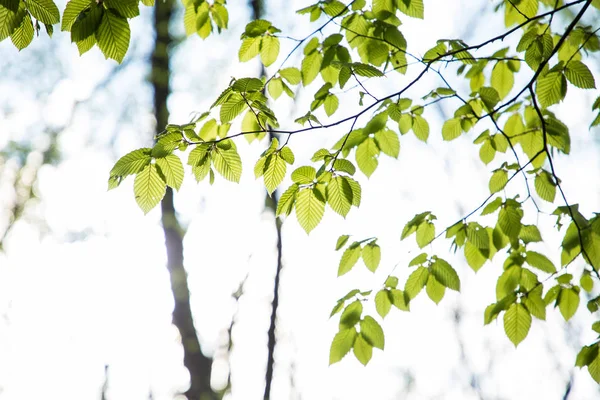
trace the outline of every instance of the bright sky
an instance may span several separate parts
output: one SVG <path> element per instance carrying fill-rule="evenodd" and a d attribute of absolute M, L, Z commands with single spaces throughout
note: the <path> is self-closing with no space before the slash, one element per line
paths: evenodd
<path fill-rule="evenodd" d="M 438 307 L 423 295 L 411 304 L 411 313 L 392 311 L 383 324 L 386 335 L 386 352 L 377 351 L 366 369 L 351 356 L 328 368 L 328 350 L 338 322 L 327 318 L 335 300 L 354 288 L 377 289 L 394 266 L 402 284 L 410 272 L 405 266 L 418 252 L 413 238 L 400 243 L 401 228 L 415 214 L 429 209 L 439 217 L 438 229 L 447 226 L 478 205 L 487 195 L 488 168 L 484 167 L 471 143 L 483 128 L 448 144 L 441 141 L 439 110 L 432 108 L 425 113 L 432 127 L 429 144 L 420 143 L 412 134 L 401 137 L 400 160 L 383 159 L 370 181 L 361 176 L 363 203 L 344 220 L 330 211 L 310 237 L 303 232 L 292 215 L 283 225 L 284 269 L 282 277 L 273 399 L 480 399 L 470 387 L 471 372 L 479 376 L 483 399 L 561 399 L 570 374 L 574 374 L 573 400 L 597 399 L 599 391 L 586 370 L 572 369 L 577 348 L 593 339 L 589 329 L 591 319 L 583 303 L 574 321 L 568 324 L 549 308 L 547 322 L 534 321 L 531 332 L 516 351 L 504 334 L 501 323 L 483 327 L 483 309 L 494 300 L 495 281 L 501 268 L 500 255 L 475 275 L 459 255 L 449 254 L 449 242 L 439 240 L 426 250 L 452 262 L 462 279 L 462 294 L 448 293 Z M 134 201 L 131 178 L 115 190 L 106 193 L 106 179 L 116 157 L 151 142 L 152 125 L 149 92 L 143 85 L 144 61 L 135 61 L 78 113 L 60 139 L 65 159 L 59 166 L 42 166 L 38 190 L 43 200 L 29 211 L 47 224 L 49 231 L 41 232 L 35 221 L 18 223 L 0 257 L 0 399 L 97 399 L 104 380 L 104 365 L 110 365 L 108 399 L 123 399 L 170 399 L 187 384 L 177 330 L 171 324 L 172 303 L 158 209 L 144 217 Z M 216 355 L 214 385 L 223 385 L 225 332 L 235 312 L 237 317 L 233 335 L 234 349 L 231 358 L 233 390 L 229 399 L 260 399 L 263 391 L 266 345 L 275 261 L 275 236 L 272 216 L 262 212 L 264 200 L 262 182 L 253 180 L 252 167 L 266 143 L 247 145 L 244 139 L 238 142 L 245 168 L 239 186 L 217 178 L 215 185 L 197 184 L 189 174 L 177 198 L 177 208 L 188 230 L 185 240 L 185 254 L 196 324 L 205 351 Z M 32 115 L 48 124 L 62 125 L 68 120 L 73 102 L 84 99 L 115 63 L 105 61 L 97 49 L 81 58 L 58 31 L 51 43 L 57 50 L 41 60 L 62 59 L 59 82 L 36 75 L 31 78 L 46 95 L 37 98 L 27 79 L 0 80 L 0 100 L 3 108 L 11 95 L 10 113 L 0 107 L 0 149 L 9 140 L 39 136 L 41 127 L 31 122 Z M 249 14 L 238 2 L 230 2 L 231 32 L 204 42 L 193 36 L 177 52 L 170 109 L 172 123 L 185 123 L 193 111 L 204 111 L 231 78 L 249 74 L 232 53 Z M 559 115 L 572 128 L 572 157 L 556 157 L 556 167 L 570 202 L 579 202 L 588 216 L 600 205 L 599 144 L 588 130 L 591 95 L 571 88 Z M 469 20 L 464 9 L 478 13 L 471 0 L 444 2 L 426 1 L 426 22 L 402 18 L 410 51 L 421 55 L 440 38 L 463 37 L 474 32 L 487 39 L 502 29 L 501 19 Z M 373 275 L 360 264 L 343 278 L 335 278 L 340 254 L 332 251 L 339 234 L 352 234 L 357 239 L 378 236 L 383 255 L 380 269 Z M 296 166 L 305 165 L 316 148 L 331 146 L 348 127 L 294 136 L 290 142 L 296 154 Z M 0 45 L 0 64 L 18 70 L 29 51 L 33 60 L 50 41 L 43 35 L 19 55 L 6 41 Z M 302 37 L 310 28 L 303 17 L 276 14 L 268 16 L 287 36 Z M 284 127 L 308 109 L 309 94 L 301 94 L 296 105 L 285 99 L 275 105 Z M 135 37 L 129 58 L 148 53 L 148 12 L 132 24 Z M 555 220 L 541 216 L 539 222 L 547 244 L 540 247 L 558 264 L 560 239 L 552 227 Z M 376 94 L 411 79 L 395 74 L 368 87 Z M 269 1 L 270 10 L 292 10 L 306 6 L 306 2 Z M 247 275 L 245 292 L 237 306 L 231 295 Z M 516 179 L 507 190 L 510 195 L 523 190 L 523 181 Z M 348 115 L 358 108 L 350 96 L 342 111 Z M 460 325 L 454 324 L 453 315 L 457 307 L 463 316 Z M 425 95 L 429 88 L 421 87 L 413 96 Z M 443 105 L 445 114 L 453 112 L 452 104 Z M 431 80 L 425 84 L 435 88 L 441 83 Z M 294 44 L 284 41 L 283 52 Z M 375 316 L 372 303 L 365 309 Z M 114 151 L 105 150 L 114 139 Z"/>

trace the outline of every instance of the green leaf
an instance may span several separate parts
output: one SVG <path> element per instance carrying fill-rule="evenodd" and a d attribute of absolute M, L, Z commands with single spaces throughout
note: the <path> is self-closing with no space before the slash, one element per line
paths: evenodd
<path fill-rule="evenodd" d="M 367 177 L 370 177 L 377 167 L 378 165 L 378 161 L 377 157 L 380 151 L 375 142 L 374 138 L 369 137 L 361 143 L 357 148 L 356 153 L 356 161 L 359 168 Z"/>
<path fill-rule="evenodd" d="M 149 164 L 141 171 L 136 176 L 134 182 L 134 192 L 136 201 L 141 209 L 146 214 L 158 204 L 164 196 L 166 191 L 166 185 L 154 164 Z"/>
<path fill-rule="evenodd" d="M 299 188 L 298 184 L 293 184 L 282 194 L 277 203 L 276 216 L 283 215 L 281 214 L 289 215 L 293 209 L 295 204 L 297 193 L 298 195 Z"/>
<path fill-rule="evenodd" d="M 264 176 L 264 183 L 268 193 L 271 195 L 283 180 L 285 176 L 286 172 L 287 165 L 285 161 L 281 158 L 279 154 L 274 154 L 266 158 L 265 164 L 263 178 Z"/>
<path fill-rule="evenodd" d="M 374 138 L 377 145 L 382 152 L 387 155 L 394 158 L 398 158 L 399 153 L 400 149 L 400 142 L 398 136 L 394 131 L 387 129 L 383 129 L 375 133 Z"/>
<path fill-rule="evenodd" d="M 445 292 L 445 286 L 438 282 L 434 276 L 430 274 L 427 281 L 426 288 L 426 292 L 432 301 L 437 304 L 443 299 Z"/>
<path fill-rule="evenodd" d="M 337 171 L 346 173 L 353 176 L 356 171 L 356 168 L 353 163 L 346 159 L 340 158 L 339 158 L 334 161 L 333 168 Z"/>
<path fill-rule="evenodd" d="M 496 89 L 499 95 L 500 99 L 505 98 L 510 92 L 514 84 L 514 74 L 508 66 L 508 63 L 503 61 L 498 61 L 495 65 L 492 71 L 491 78 L 491 83 L 493 88 Z"/>
<path fill-rule="evenodd" d="M 156 165 L 164 177 L 167 185 L 179 191 L 184 178 L 184 171 L 182 163 L 179 157 L 175 155 L 171 154 L 163 158 L 156 158 Z"/>
<path fill-rule="evenodd" d="M 295 207 L 298 221 L 307 234 L 317 226 L 323 217 L 325 206 L 325 202 L 320 193 L 316 188 L 305 188 L 307 189 L 300 190 L 297 195 Z"/>
<path fill-rule="evenodd" d="M 537 80 L 536 87 L 536 95 L 541 106 L 541 107 L 546 108 L 563 100 L 566 94 L 567 86 L 565 76 L 559 72 L 550 72 Z"/>
<path fill-rule="evenodd" d="M 316 172 L 314 168 L 310 166 L 301 166 L 292 172 L 291 177 L 292 181 L 299 184 L 308 184 L 312 183 L 316 178 Z"/>
<path fill-rule="evenodd" d="M 291 165 L 295 163 L 295 157 L 292 151 L 288 146 L 285 146 L 280 149 L 280 157 L 287 163 Z"/>
<path fill-rule="evenodd" d="M 554 180 L 552 176 L 548 171 L 543 170 L 537 175 L 536 175 L 534 183 L 535 189 L 540 198 L 553 204 L 555 198 L 556 192 L 556 186 Z"/>
<path fill-rule="evenodd" d="M 431 273 L 439 283 L 448 288 L 456 291 L 460 291 L 460 280 L 456 272 L 449 263 L 442 259 L 436 257 L 435 260 L 430 267 L 430 271 Z"/>
<path fill-rule="evenodd" d="M 522 213 L 511 207 L 504 207 L 500 210 L 498 220 L 498 224 L 503 233 L 510 238 L 517 238 L 522 226 L 521 221 L 522 217 Z"/>
<path fill-rule="evenodd" d="M 325 99 L 323 105 L 324 105 L 324 109 L 328 117 L 334 114 L 338 108 L 339 104 L 339 100 L 337 96 L 330 94 Z"/>
<path fill-rule="evenodd" d="M 489 183 L 489 189 L 492 194 L 501 191 L 505 187 L 508 182 L 508 175 L 507 171 L 503 169 L 499 169 L 494 172 L 491 177 Z"/>
<path fill-rule="evenodd" d="M 383 319 L 389 312 L 392 306 L 391 295 L 389 291 L 385 289 L 382 289 L 376 294 L 375 299 L 375 304 L 376 310 Z"/>
<path fill-rule="evenodd" d="M 381 251 L 380 246 L 373 242 L 368 243 L 362 250 L 362 258 L 365 265 L 371 272 L 375 272 L 379 265 L 381 258 Z"/>
<path fill-rule="evenodd" d="M 361 256 L 361 249 L 360 245 L 356 242 L 355 242 L 347 248 L 344 252 L 340 260 L 338 271 L 338 276 L 341 276 L 350 271 L 354 266 L 358 260 Z"/>
<path fill-rule="evenodd" d="M 481 214 L 483 217 L 483 215 L 487 215 L 495 212 L 502 204 L 502 198 L 497 196 L 494 200 L 486 205 Z"/>
<path fill-rule="evenodd" d="M 309 85 L 317 76 L 321 68 L 323 57 L 320 52 L 316 51 L 312 53 L 305 56 L 302 62 L 301 66 L 302 82 L 304 86 Z"/>
<path fill-rule="evenodd" d="M 71 32 L 71 41 L 77 43 L 93 36 L 98 29 L 104 14 L 104 8 L 95 4 L 83 12 L 74 22 L 70 28 Z M 95 35 L 94 37 L 94 44 L 95 42 Z"/>
<path fill-rule="evenodd" d="M 405 14 L 411 17 L 422 19 L 424 18 L 424 7 L 423 0 L 399 0 L 397 6 L 400 11 Z"/>
<path fill-rule="evenodd" d="M 104 0 L 104 5 L 108 8 L 116 10 L 118 14 L 124 17 L 129 18 L 133 18 L 139 15 L 139 5 L 138 7 L 139 1 L 137 0 Z"/>
<path fill-rule="evenodd" d="M 231 89 L 235 92 L 246 93 L 255 92 L 259 92 L 263 90 L 264 86 L 263 82 L 257 78 L 242 78 L 237 80 L 231 85 Z"/>
<path fill-rule="evenodd" d="M 351 235 L 342 235 L 337 239 L 335 250 L 337 251 L 341 249 L 347 242 L 350 236 Z"/>
<path fill-rule="evenodd" d="M 294 67 L 288 67 L 290 68 L 285 68 L 280 70 L 279 72 L 280 76 L 286 80 L 286 81 L 292 85 L 296 85 L 300 83 L 301 83 L 302 79 L 301 71 Z"/>
<path fill-rule="evenodd" d="M 212 158 L 213 164 L 218 173 L 226 179 L 233 182 L 239 182 L 242 172 L 242 165 L 240 157 L 235 147 L 232 147 L 228 150 L 224 150 L 218 147 L 212 152 Z"/>
<path fill-rule="evenodd" d="M 351 208 L 353 201 L 353 192 L 349 183 L 344 176 L 336 176 L 328 183 L 326 191 L 327 193 L 327 200 L 332 210 L 344 217 L 347 215 Z"/>
<path fill-rule="evenodd" d="M 358 207 L 360 206 L 361 198 L 361 187 L 359 183 L 355 180 L 351 178 L 347 177 L 345 177 L 346 181 L 349 183 L 353 193 L 353 201 L 352 205 Z"/>
<path fill-rule="evenodd" d="M 578 88 L 591 89 L 596 88 L 594 76 L 586 65 L 580 61 L 576 60 L 572 60 L 565 66 L 565 75 L 568 81 Z"/>
<path fill-rule="evenodd" d="M 116 176 L 123 177 L 141 172 L 150 162 L 151 158 L 151 148 L 141 148 L 128 153 L 119 159 L 110 172 L 110 177 Z"/>
<path fill-rule="evenodd" d="M 455 118 L 448 120 L 443 124 L 442 129 L 442 136 L 445 141 L 450 141 L 455 139 L 459 137 L 462 133 L 461 122 L 460 118 Z"/>
<path fill-rule="evenodd" d="M 344 358 L 344 357 L 353 347 L 358 335 L 355 327 L 352 327 L 348 329 L 343 329 L 338 332 L 334 337 L 331 345 L 330 350 L 329 364 L 331 365 L 340 361 Z"/>
<path fill-rule="evenodd" d="M 392 302 L 395 307 L 403 311 L 410 311 L 409 304 L 409 300 L 407 295 L 401 290 L 395 289 L 391 289 L 390 292 L 392 298 Z"/>
<path fill-rule="evenodd" d="M 411 260 L 408 265 L 409 267 L 413 266 L 422 265 L 427 262 L 428 258 L 428 257 L 427 253 L 422 253 L 418 255 Z"/>
<path fill-rule="evenodd" d="M 580 284 L 581 286 L 586 292 L 591 293 L 593 289 L 594 285 L 594 284 L 593 280 L 589 271 L 585 270 L 584 271 L 581 276 L 580 280 Z"/>
<path fill-rule="evenodd" d="M 18 11 L 20 4 L 20 0 L 0 0 L 0 6 L 3 7 L 8 10 L 16 13 Z"/>
<path fill-rule="evenodd" d="M 414 133 L 416 137 L 424 142 L 426 142 L 428 138 L 430 130 L 428 122 L 424 118 L 419 115 L 414 115 L 412 118 L 412 128 Z M 407 114 L 402 114 L 405 115 Z"/>
<path fill-rule="evenodd" d="M 519 234 L 519 238 L 526 244 L 534 242 L 541 242 L 542 240 L 541 233 L 536 225 L 523 225 Z"/>
<path fill-rule="evenodd" d="M 130 29 L 126 18 L 120 16 L 110 9 L 105 11 L 97 31 L 96 32 L 96 39 L 98 46 L 106 58 L 111 58 L 120 63 L 122 62 L 128 48 L 130 39 Z"/>
<path fill-rule="evenodd" d="M 346 307 L 340 316 L 340 320 L 339 325 L 340 329 L 347 329 L 352 327 L 356 325 L 360 321 L 363 310 L 363 306 L 361 301 L 355 300 Z M 355 293 L 350 297 L 354 296 Z"/>
<path fill-rule="evenodd" d="M 427 267 L 420 266 L 409 276 L 405 284 L 404 290 L 410 300 L 414 299 L 420 292 L 427 283 L 429 275 L 429 271 Z"/>
<path fill-rule="evenodd" d="M 526 256 L 526 262 L 531 266 L 540 270 L 544 272 L 551 273 L 557 272 L 554 265 L 547 257 L 542 254 L 532 251 L 527 251 Z"/>
<path fill-rule="evenodd" d="M 240 62 L 245 62 L 249 61 L 258 55 L 260 51 L 261 39 L 260 37 L 250 37 L 243 40 L 238 53 L 238 57 Z"/>
<path fill-rule="evenodd" d="M 27 3 L 26 3 L 28 10 L 35 19 L 45 24 L 51 25 L 56 24 L 60 22 L 60 13 L 55 3 L 51 0 L 27 0 Z"/>
<path fill-rule="evenodd" d="M 34 35 L 34 27 L 30 16 L 26 15 L 21 22 L 21 23 L 13 32 L 10 37 L 12 42 L 19 51 L 25 48 L 32 42 Z"/>
<path fill-rule="evenodd" d="M 366 339 L 364 339 L 362 332 L 357 336 L 353 346 L 353 351 L 356 357 L 363 365 L 367 365 L 372 357 L 372 352 L 373 346 L 368 343 Z"/>
<path fill-rule="evenodd" d="M 4 40 L 12 34 L 21 24 L 27 13 L 25 7 L 25 3 L 21 2 L 20 1 L 18 11 L 13 11 L 7 8 L 0 6 L 0 41 Z"/>
<path fill-rule="evenodd" d="M 512 343 L 516 346 L 525 339 L 530 329 L 532 320 L 531 315 L 527 309 L 521 303 L 513 303 L 504 314 L 504 328 L 507 336 Z"/>
<path fill-rule="evenodd" d="M 568 321 L 576 312 L 580 302 L 579 292 L 572 288 L 562 288 L 559 293 L 557 299 L 557 303 L 560 311 L 565 321 Z"/>
<path fill-rule="evenodd" d="M 351 64 L 352 69 L 355 74 L 360 76 L 367 77 L 381 77 L 385 75 L 378 69 L 370 65 L 356 62 Z"/>
<path fill-rule="evenodd" d="M 416 231 L 416 241 L 419 247 L 422 248 L 432 242 L 435 237 L 435 227 L 433 223 L 429 222 L 422 222 L 418 227 Z"/>
<path fill-rule="evenodd" d="M 384 333 L 382 328 L 379 324 L 373 317 L 369 316 L 365 316 L 360 322 L 360 333 L 369 344 L 374 347 L 379 349 L 384 350 L 385 344 L 385 340 Z"/>
<path fill-rule="evenodd" d="M 260 46 L 260 54 L 263 65 L 267 67 L 274 63 L 279 55 L 280 47 L 279 39 L 273 36 L 265 35 L 262 39 Z"/>

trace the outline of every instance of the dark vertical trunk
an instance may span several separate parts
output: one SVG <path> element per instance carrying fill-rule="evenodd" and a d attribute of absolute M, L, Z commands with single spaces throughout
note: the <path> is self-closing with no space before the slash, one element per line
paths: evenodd
<path fill-rule="evenodd" d="M 276 319 L 279 302 L 279 294 L 280 278 L 282 267 L 282 243 L 281 220 L 278 218 L 274 217 L 277 239 L 276 249 L 277 251 L 277 257 L 276 272 L 274 280 L 272 308 L 270 319 L 270 323 L 268 331 L 268 351 L 267 366 L 265 380 L 264 400 L 270 399 L 274 368 L 274 355 L 276 344 Z M 273 193 L 273 197 L 267 197 L 267 203 L 274 213 L 277 207 L 277 193 Z"/>
<path fill-rule="evenodd" d="M 282 268 L 282 241 L 281 222 L 278 218 L 274 217 L 277 240 L 276 248 L 277 252 L 277 257 L 276 272 L 274 280 L 272 308 L 270 319 L 270 323 L 268 331 L 268 349 L 267 364 L 265 380 L 264 400 L 270 399 L 274 370 L 274 356 L 276 344 L 276 319 L 279 302 L 279 296 L 280 276 Z M 265 13 L 264 0 L 251 0 L 250 5 L 252 9 L 252 19 L 261 19 Z M 277 192 L 275 192 L 272 197 L 266 196 L 266 200 L 265 204 L 275 213 L 278 199 Z M 271 132 L 268 133 L 271 140 L 276 136 Z M 265 75 L 264 67 L 261 72 L 261 75 Z"/>
<path fill-rule="evenodd" d="M 183 234 L 174 207 L 173 192 L 169 187 L 161 204 L 162 217 L 161 219 L 165 237 L 167 256 L 167 266 L 170 276 L 171 286 L 174 299 L 173 322 L 180 334 L 184 353 L 184 364 L 190 375 L 190 387 L 185 394 L 189 400 L 217 399 L 218 397 L 211 389 L 210 383 L 212 360 L 202 353 L 198 337 L 194 325 L 190 304 L 190 297 L 183 257 Z M 162 131 L 167 124 L 169 115 L 167 104 L 167 100 L 170 93 L 170 76 L 169 53 L 172 41 L 169 31 L 169 24 L 173 10 L 174 0 L 158 0 L 155 5 L 154 24 L 156 37 L 155 44 L 151 59 L 152 66 L 151 81 L 154 91 L 154 107 L 156 119 L 156 132 Z"/>

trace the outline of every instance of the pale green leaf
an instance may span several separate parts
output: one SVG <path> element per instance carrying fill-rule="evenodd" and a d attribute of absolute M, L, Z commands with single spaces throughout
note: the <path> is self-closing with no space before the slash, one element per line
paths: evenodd
<path fill-rule="evenodd" d="M 212 153 L 212 158 L 213 164 L 218 173 L 228 180 L 236 183 L 240 180 L 242 172 L 242 165 L 240 157 L 236 149 L 232 146 L 228 151 L 217 147 Z"/>
<path fill-rule="evenodd" d="M 34 18 L 39 21 L 45 24 L 51 25 L 56 24 L 60 22 L 60 13 L 55 3 L 51 0 L 27 0 L 26 4 L 29 11 Z"/>
<path fill-rule="evenodd" d="M 388 314 L 390 310 L 392 305 L 391 296 L 388 290 L 382 289 L 376 294 L 375 299 L 375 304 L 376 310 L 383 319 Z"/>
<path fill-rule="evenodd" d="M 362 331 L 357 337 L 354 343 L 353 347 L 353 351 L 356 357 L 363 365 L 367 365 L 372 357 L 372 352 L 373 346 L 366 341 L 363 336 Z"/>
<path fill-rule="evenodd" d="M 512 343 L 516 346 L 525 339 L 530 329 L 532 320 L 531 315 L 527 309 L 521 303 L 513 303 L 504 314 L 504 328 L 507 336 Z"/>
<path fill-rule="evenodd" d="M 430 267 L 430 271 L 431 273 L 439 283 L 448 288 L 456 291 L 460 291 L 460 280 L 456 272 L 449 263 L 444 260 L 439 258 L 435 258 L 435 260 Z"/>
<path fill-rule="evenodd" d="M 166 184 L 174 189 L 179 190 L 183 181 L 184 177 L 184 171 L 182 163 L 179 157 L 175 155 L 171 154 L 163 158 L 156 158 L 156 164 L 160 172 L 164 176 Z"/>
<path fill-rule="evenodd" d="M 370 177 L 377 167 L 378 165 L 378 161 L 377 157 L 379 154 L 379 149 L 375 141 L 372 137 L 369 137 L 361 143 L 357 148 L 356 153 L 356 161 L 359 168 L 367 177 Z"/>
<path fill-rule="evenodd" d="M 362 258 L 365 265 L 371 272 L 375 272 L 379 265 L 381 258 L 381 251 L 380 246 L 373 242 L 372 242 L 363 247 L 362 252 Z"/>
<path fill-rule="evenodd" d="M 498 61 L 495 65 L 492 71 L 491 78 L 491 83 L 493 88 L 498 92 L 500 99 L 505 98 L 510 92 L 514 84 L 514 75 L 513 71 L 511 71 L 506 62 L 502 61 Z"/>
<path fill-rule="evenodd" d="M 112 58 L 121 64 L 129 46 L 130 36 L 130 28 L 126 18 L 120 16 L 111 10 L 105 10 L 96 34 L 96 39 L 98 46 L 106 58 Z"/>
<path fill-rule="evenodd" d="M 591 89 L 596 88 L 595 84 L 595 80 L 593 74 L 585 64 L 580 61 L 576 60 L 572 60 L 566 65 L 565 70 L 565 75 L 568 81 L 578 88 Z"/>
<path fill-rule="evenodd" d="M 580 297 L 578 292 L 573 288 L 562 288 L 558 296 L 557 301 L 558 306 L 561 313 L 566 322 L 568 321 L 576 312 L 580 302 Z"/>
<path fill-rule="evenodd" d="M 443 123 L 442 130 L 442 136 L 444 140 L 449 141 L 453 140 L 459 137 L 462 133 L 461 121 L 460 118 L 453 118 Z"/>
<path fill-rule="evenodd" d="M 563 100 L 567 91 L 567 86 L 565 76 L 559 72 L 550 72 L 537 80 L 536 87 L 536 96 L 542 108 L 546 108 Z"/>
<path fill-rule="evenodd" d="M 426 288 L 426 292 L 432 301 L 437 304 L 442 300 L 445 294 L 445 286 L 438 282 L 434 276 L 430 274 L 427 281 Z"/>
<path fill-rule="evenodd" d="M 262 63 L 267 67 L 274 63 L 279 55 L 280 45 L 278 38 L 270 35 L 264 35 L 262 39 L 260 46 L 260 54 Z"/>
<path fill-rule="evenodd" d="M 339 265 L 338 270 L 338 276 L 343 275 L 351 270 L 361 256 L 361 248 L 359 244 L 355 242 L 346 249 L 342 255 Z"/>
<path fill-rule="evenodd" d="M 297 195 L 295 204 L 296 214 L 298 221 L 307 234 L 317 226 L 323 217 L 325 206 L 325 202 L 320 193 L 316 188 L 305 188 L 307 189 L 300 190 Z"/>
<path fill-rule="evenodd" d="M 328 183 L 326 191 L 327 191 L 327 202 L 334 211 L 344 217 L 347 215 L 350 210 L 353 203 L 353 191 L 348 181 L 343 176 L 336 176 Z"/>
<path fill-rule="evenodd" d="M 358 335 L 355 327 L 352 327 L 348 329 L 341 329 L 334 337 L 330 348 L 329 365 L 333 364 L 342 360 L 347 353 L 353 348 L 355 342 Z"/>
<path fill-rule="evenodd" d="M 400 149 L 400 142 L 398 136 L 394 131 L 387 129 L 383 129 L 375 133 L 374 138 L 380 150 L 385 154 L 391 157 L 396 158 L 398 157 Z"/>
<path fill-rule="evenodd" d="M 310 166 L 301 166 L 292 172 L 291 177 L 292 181 L 299 184 L 309 184 L 313 182 L 316 178 L 316 172 L 314 168 Z"/>
<path fill-rule="evenodd" d="M 505 187 L 508 182 L 508 175 L 507 171 L 503 169 L 499 169 L 494 172 L 491 177 L 489 183 L 489 189 L 491 194 L 496 193 L 500 191 Z"/>
<path fill-rule="evenodd" d="M 376 320 L 372 317 L 367 315 L 360 322 L 360 333 L 369 344 L 374 347 L 383 350 L 385 346 L 385 340 L 384 333 L 382 328 Z"/>
<path fill-rule="evenodd" d="M 134 182 L 134 192 L 136 201 L 141 209 L 146 214 L 158 204 L 164 196 L 166 191 L 166 185 L 154 164 L 149 164 L 141 171 L 136 176 Z"/>
<path fill-rule="evenodd" d="M 416 297 L 427 283 L 429 275 L 429 270 L 425 267 L 421 266 L 414 270 L 408 278 L 405 284 L 405 292 L 411 300 Z"/>
<path fill-rule="evenodd" d="M 542 254 L 532 251 L 527 251 L 525 261 L 531 266 L 540 270 L 544 272 L 551 273 L 557 272 L 554 265 L 547 257 Z"/>

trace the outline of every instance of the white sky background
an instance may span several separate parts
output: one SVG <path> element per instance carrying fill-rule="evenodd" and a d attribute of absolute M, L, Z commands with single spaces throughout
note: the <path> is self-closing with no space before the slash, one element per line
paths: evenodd
<path fill-rule="evenodd" d="M 337 319 L 327 319 L 335 300 L 354 288 L 377 289 L 396 264 L 401 285 L 408 275 L 407 262 L 419 252 L 412 237 L 400 243 L 401 228 L 415 214 L 429 209 L 439 217 L 438 230 L 452 223 L 478 205 L 486 197 L 489 171 L 478 159 L 472 140 L 484 129 L 478 128 L 450 144 L 441 141 L 439 111 L 432 107 L 425 112 L 432 129 L 427 146 L 409 134 L 400 138 L 402 147 L 398 162 L 382 157 L 379 168 L 369 181 L 360 175 L 364 202 L 344 220 L 330 211 L 312 235 L 306 237 L 293 216 L 284 223 L 283 238 L 285 269 L 282 274 L 274 399 L 292 398 L 289 381 L 293 370 L 294 389 L 304 399 L 474 399 L 479 397 L 469 386 L 471 370 L 479 376 L 484 399 L 561 399 L 570 372 L 576 375 L 571 399 L 597 399 L 599 390 L 585 370 L 572 369 L 577 348 L 593 339 L 589 329 L 591 319 L 583 301 L 573 323 L 566 325 L 559 314 L 548 308 L 548 322 L 534 321 L 529 337 L 516 350 L 505 336 L 501 323 L 483 327 L 483 309 L 494 300 L 495 281 L 501 269 L 501 255 L 475 275 L 458 255 L 448 254 L 449 242 L 438 240 L 427 251 L 448 259 L 461 275 L 462 294 L 449 293 L 437 308 L 423 293 L 412 304 L 410 314 L 393 310 L 383 324 L 386 334 L 386 352 L 375 351 L 372 362 L 365 369 L 352 356 L 328 368 L 329 343 L 336 331 Z M 0 255 L 0 369 L 0 399 L 97 399 L 104 377 L 104 364 L 110 364 L 108 399 L 145 399 L 151 390 L 155 399 L 169 399 L 187 383 L 177 331 L 171 324 L 172 303 L 158 209 L 144 217 L 134 201 L 131 178 L 118 189 L 106 193 L 107 175 L 116 157 L 151 142 L 152 122 L 148 87 L 140 86 L 147 71 L 139 60 L 133 63 L 88 107 L 82 107 L 60 141 L 66 159 L 57 167 L 43 166 L 38 189 L 44 199 L 34 211 L 43 217 L 53 234 L 41 236 L 35 224 L 19 223 L 6 245 L 6 255 Z M 232 359 L 233 400 L 262 398 L 267 336 L 275 261 L 275 238 L 272 215 L 262 214 L 264 195 L 262 183 L 253 179 L 252 166 L 265 145 L 238 140 L 245 170 L 239 186 L 217 178 L 215 185 L 196 184 L 190 174 L 177 197 L 177 208 L 186 224 L 185 255 L 197 327 L 206 351 L 219 353 L 235 306 L 231 294 L 247 274 L 248 278 L 237 312 Z M 83 99 L 115 63 L 105 60 L 96 48 L 81 58 L 66 36 L 57 33 L 52 42 L 68 76 L 53 88 L 49 86 L 47 98 L 36 99 L 25 78 L 10 82 L 0 79 L 0 101 L 11 95 L 11 113 L 0 112 L 0 149 L 9 140 L 32 136 L 42 129 L 29 123 L 34 114 L 57 126 L 65 122 L 74 100 Z M 175 58 L 174 94 L 169 101 L 172 123 L 185 123 L 193 111 L 204 111 L 232 77 L 251 75 L 237 61 L 238 39 L 248 17 L 244 2 L 230 1 L 230 33 L 204 41 L 194 36 L 185 42 Z M 589 130 L 591 94 L 571 87 L 558 115 L 572 128 L 572 156 L 556 158 L 556 167 L 569 201 L 582 203 L 584 215 L 598 210 L 600 191 L 598 146 Z M 411 53 L 422 54 L 440 38 L 462 37 L 474 30 L 483 40 L 500 32 L 503 20 L 498 16 L 470 25 L 468 15 L 491 3 L 467 0 L 447 2 L 426 1 L 425 22 L 401 17 Z M 377 236 L 383 253 L 380 269 L 374 276 L 360 264 L 343 278 L 335 278 L 340 254 L 332 251 L 338 235 L 347 233 L 358 239 Z M 269 1 L 270 19 L 289 36 L 300 38 L 313 29 L 304 17 L 292 16 L 291 11 L 309 4 L 303 1 L 290 2 Z M 295 167 L 306 164 L 315 149 L 331 146 L 349 127 L 296 135 L 289 141 L 296 154 Z M 127 57 L 148 53 L 149 12 L 132 22 L 135 50 Z M 539 217 L 546 244 L 541 247 L 558 265 L 560 239 L 553 229 L 554 218 Z M 0 60 L 14 58 L 13 69 L 27 52 L 40 51 L 50 41 L 43 35 L 19 55 L 8 41 L 0 45 Z M 392 75 L 368 86 L 375 93 L 384 94 L 387 87 L 409 82 L 409 76 Z M 282 127 L 292 127 L 291 101 L 281 100 L 276 106 Z M 292 116 L 304 115 L 310 100 L 310 92 L 300 95 Z M 408 96 L 420 97 L 441 83 L 430 79 Z M 332 119 L 352 114 L 358 101 L 351 98 Z M 514 179 L 507 193 L 524 192 L 522 179 Z M 451 315 L 460 306 L 463 318 L 457 331 Z M 221 361 L 215 365 L 215 384 L 220 384 L 223 371 Z M 131 105 L 126 108 L 106 107 L 116 100 Z M 68 240 L 84 232 L 94 232 L 81 241 Z M 458 338 L 463 344 L 467 361 L 461 359 Z M 446 115 L 454 111 L 452 103 L 443 104 Z M 283 40 L 282 54 L 294 44 Z M 105 150 L 116 134 L 114 151 Z M 445 76 L 454 77 L 452 67 Z"/>

